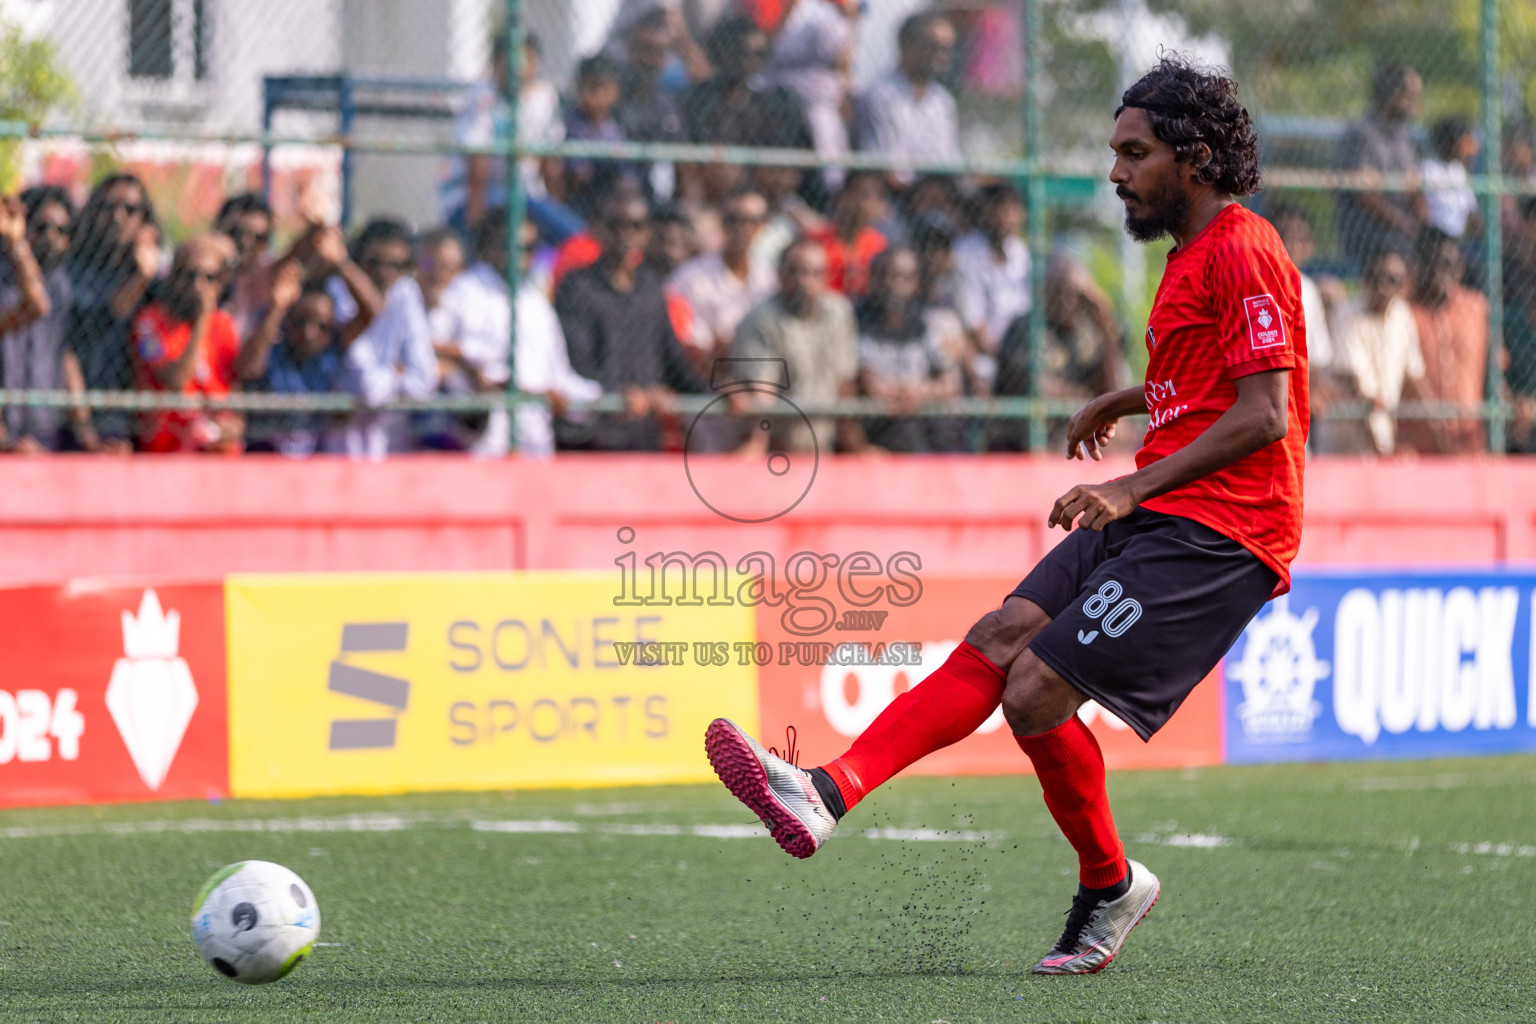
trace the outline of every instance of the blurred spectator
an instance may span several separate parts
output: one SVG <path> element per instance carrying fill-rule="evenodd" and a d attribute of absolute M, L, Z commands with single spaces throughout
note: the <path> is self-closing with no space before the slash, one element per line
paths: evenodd
<path fill-rule="evenodd" d="M 443 296 L 449 286 L 465 269 L 464 247 L 457 232 L 445 226 L 429 232 L 422 237 L 418 246 L 417 277 L 434 342 L 443 336 L 438 324 L 444 317 Z"/>
<path fill-rule="evenodd" d="M 357 458 L 381 459 L 388 452 L 409 448 L 405 416 L 399 413 L 373 411 L 383 404 L 402 398 L 423 399 L 433 395 L 439 376 L 420 286 L 411 275 L 414 263 L 410 232 L 403 223 L 381 217 L 368 222 L 352 242 L 350 259 L 332 253 L 338 267 L 328 286 L 344 329 L 351 326 L 367 293 L 356 272 L 361 269 L 376 296 L 383 298 L 379 312 L 348 345 L 338 388 L 359 398 L 363 409 L 351 417 L 341 434 L 327 439 L 326 448 Z"/>
<path fill-rule="evenodd" d="M 70 283 L 63 264 L 68 248 L 73 209 L 66 192 L 52 185 L 29 189 L 17 200 L 0 200 L 0 245 L 6 258 L 0 268 L 0 386 L 9 389 L 62 390 L 63 386 L 64 330 L 70 306 Z M 58 450 L 63 419 L 62 409 L 17 407 L 0 413 L 0 451 L 32 452 Z"/>
<path fill-rule="evenodd" d="M 900 213 L 905 226 L 905 240 L 916 246 L 922 246 L 921 232 L 924 224 L 939 221 L 946 222 L 952 233 L 965 219 L 964 202 L 956 178 L 948 175 L 926 175 L 920 177 L 903 191 L 900 198 Z"/>
<path fill-rule="evenodd" d="M 819 243 L 803 238 L 788 246 L 781 257 L 778 294 L 753 309 L 738 327 L 730 352 L 732 358 L 783 359 L 787 365 L 790 386 L 785 394 L 789 400 L 828 401 L 857 394 L 858 336 L 853 310 L 845 297 L 829 289 L 827 253 Z M 774 422 L 770 431 L 749 430 L 743 452 L 833 450 L 834 430 L 845 448 L 864 447 L 856 422 L 812 416 L 808 423 L 800 417 L 785 417 Z M 732 393 L 737 413 L 746 414 L 768 404 L 769 396 L 748 391 Z"/>
<path fill-rule="evenodd" d="M 347 344 L 336 318 L 336 302 L 321 283 L 304 284 L 301 266 L 292 261 L 277 268 L 273 278 L 269 304 L 261 323 L 243 348 L 238 375 L 251 391 L 287 395 L 316 395 L 337 392 Z M 281 413 L 253 413 L 248 416 L 247 445 L 249 451 L 275 451 L 293 458 L 306 457 L 318 451 L 330 425 L 337 417 L 320 413 L 287 412 Z M 353 322 L 365 324 L 370 314 L 363 310 Z"/>
<path fill-rule="evenodd" d="M 271 273 L 276 260 L 269 250 L 274 228 L 273 212 L 264 198 L 254 193 L 244 193 L 227 198 L 214 219 L 214 230 L 230 239 L 234 246 L 236 256 L 229 282 L 220 303 L 233 317 L 240 337 L 245 340 L 255 328 L 267 305 L 272 284 Z"/>
<path fill-rule="evenodd" d="M 1396 413 L 1406 385 L 1423 380 L 1425 372 L 1414 315 L 1407 302 L 1408 266 L 1400 253 L 1390 248 L 1372 255 L 1365 268 L 1363 300 L 1343 310 L 1335 337 L 1335 387 L 1342 400 L 1364 401 L 1371 408 L 1366 420 L 1321 421 L 1314 425 L 1318 453 L 1392 455 L 1396 448 Z"/>
<path fill-rule="evenodd" d="M 573 371 L 600 384 L 605 392 L 623 394 L 627 411 L 623 417 L 602 419 L 590 424 L 565 424 L 559 432 L 562 446 L 598 450 L 656 450 L 660 439 L 659 415 L 670 415 L 675 392 L 703 392 L 709 383 L 693 370 L 671 326 L 661 281 L 643 260 L 652 229 L 648 210 L 643 198 L 618 192 L 606 198 L 593 227 L 602 251 L 596 263 L 565 275 L 554 300 Z"/>
<path fill-rule="evenodd" d="M 1469 183 L 1470 168 L 1481 148 L 1469 118 L 1456 116 L 1440 119 L 1430 132 L 1431 155 L 1422 162 L 1420 170 L 1423 185 L 1426 222 L 1454 240 L 1481 234 L 1481 219 L 1477 207 L 1477 199 Z"/>
<path fill-rule="evenodd" d="M 1123 357 L 1123 335 L 1111 301 L 1080 263 L 1064 255 L 1054 255 L 1048 263 L 1044 298 L 1045 330 L 1040 358 L 1041 374 L 1038 387 L 1032 387 L 1028 313 L 1018 316 L 1009 326 L 1000 343 L 995 391 L 997 395 L 1030 396 L 1077 401 L 1088 399 L 1120 389 L 1126 376 Z M 1049 447 L 1065 449 L 1066 419 L 1054 419 L 1050 421 Z M 1011 447 L 1015 437 L 1005 436 L 1004 447 Z"/>
<path fill-rule="evenodd" d="M 625 133 L 613 114 L 621 95 L 622 67 L 608 57 L 599 55 L 584 59 L 578 67 L 575 102 L 566 119 L 564 132 L 568 140 L 587 142 L 625 142 Z M 635 168 L 626 162 L 601 162 L 582 158 L 565 160 L 564 192 L 571 207 L 583 216 L 589 215 L 601 193 L 607 190 L 615 178 L 638 179 Z"/>
<path fill-rule="evenodd" d="M 657 211 L 653 219 L 650 240 L 646 246 L 644 262 L 662 283 L 669 317 L 675 336 L 685 344 L 695 331 L 695 312 L 688 298 L 669 285 L 670 278 L 677 269 L 698 254 L 699 248 L 693 222 L 678 206 L 670 204 Z"/>
<path fill-rule="evenodd" d="M 856 134 L 859 149 L 911 162 L 960 162 L 958 119 L 954 98 L 942 82 L 952 68 L 956 44 L 956 32 L 950 21 L 938 11 L 925 11 L 906 18 L 899 31 L 900 60 L 898 68 L 876 79 L 862 94 L 857 105 Z M 905 182 L 912 178 L 909 173 L 897 176 Z"/>
<path fill-rule="evenodd" d="M 1416 255 L 1415 279 L 1411 302 L 1424 370 L 1416 396 L 1426 401 L 1450 402 L 1466 406 L 1481 406 L 1485 394 L 1488 369 L 1488 302 L 1481 293 L 1462 285 L 1467 266 L 1456 240 L 1437 228 L 1425 228 Z M 1404 444 L 1422 453 L 1471 454 L 1487 451 L 1486 433 L 1481 416 L 1448 416 L 1404 423 L 1400 429 Z"/>
<path fill-rule="evenodd" d="M 637 26 L 655 19 L 659 22 L 655 30 L 664 50 L 660 76 L 661 86 L 672 93 L 683 93 L 688 83 L 706 79 L 710 72 L 709 61 L 695 40 L 707 36 L 712 25 L 723 13 L 730 0 L 620 0 L 603 52 L 623 60 L 632 33 Z"/>
<path fill-rule="evenodd" d="M 694 39 L 706 39 L 722 19 L 744 6 L 739 0 L 681 0 L 680 7 L 687 29 Z"/>
<path fill-rule="evenodd" d="M 462 232 L 470 231 L 489 207 L 506 203 L 508 180 L 506 159 L 480 153 L 467 157 L 456 155 L 447 160 L 437 188 L 443 221 Z M 454 141 L 462 145 L 487 146 L 506 143 L 511 138 L 509 38 L 504 30 L 492 35 L 491 79 L 475 83 L 465 94 L 454 124 Z M 539 78 L 541 47 L 537 35 L 526 34 L 518 93 L 518 141 L 533 145 L 557 145 L 565 136 L 558 93 L 551 84 Z M 519 170 L 529 216 L 550 240 L 557 243 L 580 228 L 580 219 L 561 204 L 563 186 L 560 162 L 552 158 L 525 157 L 520 161 Z"/>
<path fill-rule="evenodd" d="M 452 311 L 442 302 L 448 287 L 465 269 L 465 251 L 460 236 L 453 228 L 444 226 L 424 234 L 419 241 L 416 274 L 423 300 L 431 342 L 437 356 L 440 381 L 445 380 L 454 369 L 443 353 L 451 331 Z M 431 449 L 443 447 L 458 451 L 458 443 L 451 413 L 416 413 L 412 417 L 413 431 L 422 446 Z"/>
<path fill-rule="evenodd" d="M 858 171 L 849 175 L 845 184 L 834 200 L 832 220 L 805 234 L 824 246 L 828 259 L 828 284 L 833 289 L 855 297 L 861 295 L 867 289 L 870 260 L 888 245 L 887 238 L 875 226 L 888 216 L 887 189 L 883 175 L 870 171 Z"/>
<path fill-rule="evenodd" d="M 786 87 L 799 98 L 818 154 L 824 158 L 840 158 L 849 152 L 849 139 L 844 117 L 852 58 L 856 4 L 821 0 L 788 0 L 787 11 L 773 40 L 767 73 L 768 82 Z M 829 187 L 837 188 L 843 179 L 840 171 L 830 168 L 823 176 Z"/>
<path fill-rule="evenodd" d="M 201 235 L 177 248 L 171 270 L 154 300 L 139 311 L 132 322 L 132 346 L 138 386 L 144 390 L 178 394 L 226 396 L 237 378 L 242 347 L 231 315 L 219 307 L 219 296 L 227 281 L 232 245 L 221 235 Z M 242 449 L 243 421 L 235 412 L 151 411 L 143 415 L 139 447 L 146 452 L 238 452 Z"/>
<path fill-rule="evenodd" d="M 619 98 L 613 113 L 625 139 L 638 142 L 678 143 L 688 140 L 682 109 L 677 97 L 661 84 L 678 34 L 685 38 L 687 34 L 673 8 L 656 6 L 638 17 L 624 32 L 624 59 L 619 78 Z M 649 194 L 662 201 L 672 199 L 676 186 L 675 164 L 658 162 L 643 168 L 642 175 Z"/>
<path fill-rule="evenodd" d="M 557 247 L 551 275 L 551 294 L 556 293 L 565 276 L 572 271 L 589 266 L 597 261 L 602 251 L 595 227 L 588 226 Z M 590 200 L 594 209 L 601 209 L 614 199 L 638 199 L 650 207 L 643 190 L 636 179 L 621 177 L 607 177 L 596 188 Z M 677 212 L 677 207 L 669 205 L 663 210 Z M 653 251 L 652 244 L 647 242 L 647 252 Z"/>
<path fill-rule="evenodd" d="M 141 181 L 132 174 L 114 174 L 102 180 L 92 191 L 76 223 L 66 264 L 70 279 L 72 302 L 66 324 L 65 379 L 69 390 L 127 390 L 133 385 L 134 369 L 130 356 L 129 325 L 161 267 L 160 234 L 153 207 Z M 127 452 L 134 434 L 133 418 L 130 413 L 112 410 L 93 411 L 83 406 L 70 411 L 74 446 L 86 451 Z"/>
<path fill-rule="evenodd" d="M 648 241 L 644 253 L 644 261 L 660 280 L 666 281 L 678 267 L 698 254 L 699 248 L 693 222 L 686 213 L 676 206 L 668 204 L 659 209 L 652 218 Z"/>
<path fill-rule="evenodd" d="M 682 339 L 690 346 L 696 367 L 706 374 L 714 359 L 729 347 L 739 324 L 751 309 L 771 296 L 777 286 L 772 268 L 753 259 L 753 244 L 767 217 L 767 200 L 756 190 L 745 190 L 730 198 L 724 212 L 725 245 L 719 253 L 701 255 L 681 265 L 668 281 L 670 288 L 687 300 L 693 312 L 693 332 Z"/>
<path fill-rule="evenodd" d="M 752 184 L 764 195 L 769 207 L 768 218 L 753 244 L 752 260 L 771 267 L 778 267 L 784 248 L 801 235 L 823 230 L 827 219 L 810 207 L 800 194 L 804 173 L 801 168 L 760 166 L 753 169 Z"/>
<path fill-rule="evenodd" d="M 1336 202 L 1338 230 L 1343 248 L 1357 266 L 1363 264 L 1368 256 L 1385 247 L 1410 252 L 1423 221 L 1423 196 L 1420 190 L 1419 165 L 1410 131 L 1422 104 L 1423 82 L 1416 70 L 1402 64 L 1390 64 L 1379 69 L 1373 82 L 1370 108 L 1364 117 L 1351 124 L 1341 141 L 1336 165 L 1340 171 L 1363 173 L 1371 185 L 1388 175 L 1406 178 L 1407 189 L 1339 192 Z"/>
<path fill-rule="evenodd" d="M 1311 218 L 1306 209 L 1300 206 L 1278 203 L 1270 209 L 1268 218 L 1274 226 L 1294 264 L 1301 270 L 1301 295 L 1306 329 L 1305 334 L 1309 371 L 1310 398 L 1313 415 L 1321 418 L 1335 396 L 1331 391 L 1333 380 L 1331 371 L 1335 358 L 1327 306 L 1318 282 L 1305 271 L 1316 252 Z M 1337 281 L 1329 281 L 1332 288 L 1337 290 Z"/>
<path fill-rule="evenodd" d="M 524 224 L 519 256 L 523 271 L 517 299 L 516 353 L 509 366 L 512 328 L 507 275 L 511 259 L 505 210 L 497 209 L 483 220 L 475 238 L 475 264 L 453 280 L 443 297 L 446 333 L 439 339 L 437 351 L 444 367 L 443 390 L 448 394 L 505 393 L 514 367 L 519 391 L 548 397 L 550 408 L 535 404 L 522 405 L 517 412 L 517 436 L 520 453 L 531 458 L 552 456 L 554 443 L 550 409 L 561 410 L 566 401 L 592 401 L 601 395 L 601 386 L 576 375 L 570 366 L 564 337 L 550 302 L 527 274 L 537 233 L 532 224 Z M 452 418 L 458 447 L 478 457 L 506 456 L 511 448 L 511 418 L 504 407 L 481 413 L 460 414 Z"/>
<path fill-rule="evenodd" d="M 984 187 L 980 194 L 980 229 L 963 236 L 954 246 L 957 309 L 972 339 L 973 353 L 969 366 L 972 388 L 980 394 L 989 392 L 996 374 L 996 357 L 1003 334 L 1016 318 L 1029 312 L 1031 304 L 1030 253 L 1021 235 L 1025 226 L 1025 206 L 1015 187 L 1001 182 Z"/>
<path fill-rule="evenodd" d="M 909 246 L 894 246 L 883 251 L 872 260 L 869 294 L 856 306 L 860 389 L 864 394 L 885 401 L 889 416 L 867 421 L 864 427 L 867 442 L 890 451 L 942 451 L 955 447 L 959 438 L 951 437 L 949 421 L 912 415 L 925 404 L 958 396 L 961 389 L 959 353 L 947 347 L 924 312 L 918 256 Z"/>
<path fill-rule="evenodd" d="M 1536 188 L 1536 127 L 1523 117 L 1507 122 L 1502 133 L 1501 162 L 1507 185 L 1511 190 L 1500 197 L 1503 223 L 1506 231 L 1519 229 L 1522 217 L 1518 207 L 1523 198 Z M 1509 252 L 1510 244 L 1507 239 L 1504 248 Z M 1512 190 L 1520 190 L 1519 194 Z"/>
<path fill-rule="evenodd" d="M 762 147 L 772 146 L 811 149 L 814 143 L 798 98 L 782 86 L 764 86 L 761 75 L 769 48 L 768 36 L 749 18 L 739 16 L 722 19 L 707 40 L 709 59 L 715 71 L 712 77 L 690 88 L 682 103 L 690 141 L 700 143 Z M 693 202 L 718 203 L 740 188 L 748 172 L 740 165 L 717 163 L 691 169 L 687 177 L 688 198 Z"/>
<path fill-rule="evenodd" d="M 1505 221 L 1503 276 L 1504 339 L 1507 356 L 1506 381 L 1515 409 L 1510 431 L 1510 446 L 1513 451 L 1536 452 L 1536 196 L 1520 196 L 1513 208 L 1513 216 Z"/>
<path fill-rule="evenodd" d="M 809 149 L 814 145 L 800 102 L 792 92 L 780 86 L 765 86 L 760 77 L 769 52 L 769 39 L 750 17 L 734 16 L 720 20 L 705 44 L 714 75 L 689 89 L 682 102 L 690 141 L 699 143 L 751 146 L 780 146 Z"/>
<path fill-rule="evenodd" d="M 964 367 L 972 352 L 969 336 L 956 307 L 956 280 L 953 244 L 958 232 L 954 222 L 936 207 L 923 214 L 912 226 L 913 248 L 918 260 L 920 286 L 924 315 L 931 336 L 944 352 L 962 368 L 962 384 L 964 380 Z M 946 441 L 952 440 L 958 448 L 965 432 L 957 422 L 942 427 L 935 425 L 934 429 L 942 431 Z"/>
<path fill-rule="evenodd" d="M 957 222 L 935 208 L 914 219 L 910 227 L 911 243 L 918 257 L 924 300 L 930 307 L 941 306 L 954 310 L 957 304 L 956 264 L 954 254 L 954 243 L 958 234 Z"/>

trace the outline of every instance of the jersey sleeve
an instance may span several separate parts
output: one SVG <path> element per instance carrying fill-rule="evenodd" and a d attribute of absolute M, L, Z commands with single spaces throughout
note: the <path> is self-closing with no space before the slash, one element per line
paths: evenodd
<path fill-rule="evenodd" d="M 1300 308 L 1299 275 L 1287 259 L 1273 247 L 1239 234 L 1214 250 L 1206 274 L 1224 363 L 1231 379 L 1275 369 L 1289 369 L 1297 366 L 1298 333 L 1304 331 L 1303 318 L 1296 313 Z"/>

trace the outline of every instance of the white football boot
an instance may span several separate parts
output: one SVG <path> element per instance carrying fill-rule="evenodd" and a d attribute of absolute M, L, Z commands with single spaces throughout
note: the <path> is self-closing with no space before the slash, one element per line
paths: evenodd
<path fill-rule="evenodd" d="M 1100 971 L 1113 960 L 1129 933 L 1150 910 L 1160 894 L 1160 882 L 1154 874 L 1138 861 L 1127 860 L 1131 881 L 1128 892 L 1114 901 L 1091 901 L 1080 893 L 1074 899 L 1065 930 L 1053 948 L 1032 970 L 1037 974 L 1085 974 Z"/>
<path fill-rule="evenodd" d="M 808 858 L 831 836 L 837 822 L 820 797 L 808 772 L 769 752 L 730 720 L 721 718 L 713 721 L 706 730 L 705 745 L 707 756 L 717 775 L 731 793 L 758 816 L 781 847 L 794 858 Z"/>

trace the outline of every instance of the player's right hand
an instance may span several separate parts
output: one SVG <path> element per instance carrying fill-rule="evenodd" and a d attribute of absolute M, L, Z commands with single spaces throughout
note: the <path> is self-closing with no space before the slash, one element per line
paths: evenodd
<path fill-rule="evenodd" d="M 1086 457 L 1098 462 L 1102 459 L 1101 451 L 1115 435 L 1117 418 L 1105 418 L 1100 411 L 1099 402 L 1091 401 L 1069 419 L 1066 458 L 1082 460 Z"/>

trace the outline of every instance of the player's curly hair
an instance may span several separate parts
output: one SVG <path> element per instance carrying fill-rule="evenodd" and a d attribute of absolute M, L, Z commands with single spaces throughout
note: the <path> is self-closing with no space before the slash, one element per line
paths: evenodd
<path fill-rule="evenodd" d="M 1146 110 L 1155 136 L 1174 147 L 1176 161 L 1191 163 L 1197 159 L 1197 146 L 1202 143 L 1210 148 L 1211 158 L 1198 168 L 1200 180 L 1236 197 L 1257 193 L 1261 186 L 1257 135 L 1248 112 L 1236 98 L 1237 83 L 1220 69 L 1202 67 L 1178 53 L 1165 53 L 1157 64 L 1123 93 L 1116 117 L 1128 107 Z"/>

